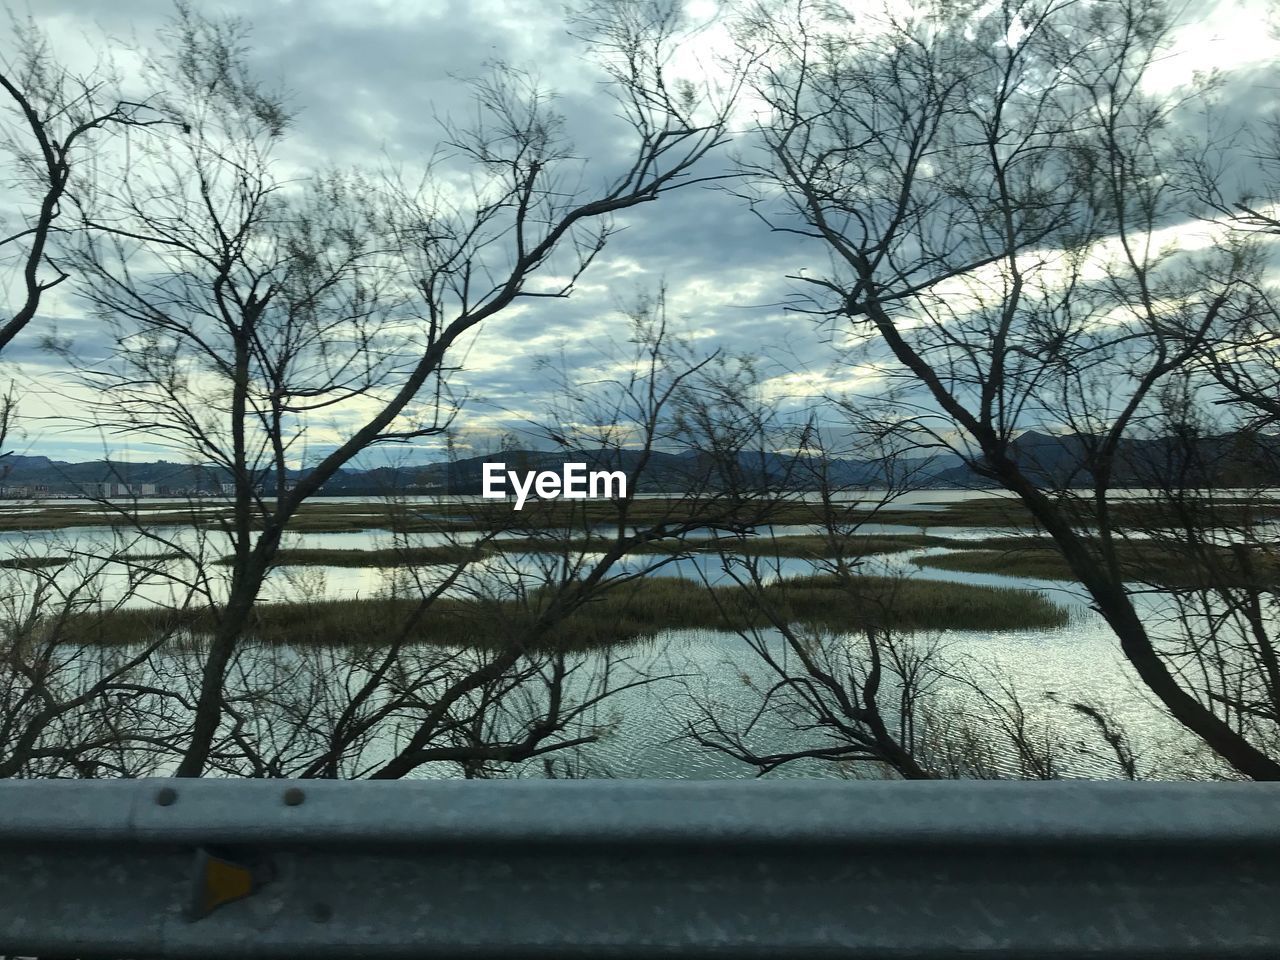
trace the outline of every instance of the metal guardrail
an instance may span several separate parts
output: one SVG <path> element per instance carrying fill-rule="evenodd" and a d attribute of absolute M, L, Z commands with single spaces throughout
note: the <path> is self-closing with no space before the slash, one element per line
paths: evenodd
<path fill-rule="evenodd" d="M 66 957 L 370 957 L 843 956 L 907 958 L 1280 958 L 1280 786 L 1255 784 L 675 782 L 633 781 L 400 782 L 141 780 L 0 782 L 0 953 Z"/>

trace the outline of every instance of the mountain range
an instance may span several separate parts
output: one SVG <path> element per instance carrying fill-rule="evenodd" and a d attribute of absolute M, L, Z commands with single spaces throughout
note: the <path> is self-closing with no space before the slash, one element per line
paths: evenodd
<path fill-rule="evenodd" d="M 739 452 L 729 465 L 705 451 L 649 452 L 637 484 L 642 454 L 634 450 L 538 450 L 520 449 L 436 463 L 341 470 L 321 490 L 327 495 L 372 495 L 430 493 L 479 494 L 484 463 L 504 462 L 511 471 L 559 470 L 565 462 L 584 462 L 591 469 L 624 470 L 636 492 L 679 492 L 695 489 L 817 489 L 824 483 L 835 489 L 884 487 L 888 479 L 918 487 L 967 489 L 993 486 L 994 482 L 954 453 L 899 458 L 891 463 L 850 458 L 819 459 L 762 451 Z M 1151 486 L 1153 477 L 1180 475 L 1189 482 L 1210 486 L 1280 485 L 1280 436 L 1264 434 L 1228 434 L 1215 436 L 1126 439 L 1117 448 L 1112 476 L 1113 486 Z M 232 477 L 223 467 L 158 460 L 153 462 L 63 461 L 43 456 L 10 455 L 0 458 L 0 487 L 6 496 L 70 496 L 102 492 L 104 483 L 141 495 L 188 495 L 220 492 Z M 1090 451 L 1096 448 L 1100 438 L 1077 434 L 1056 435 L 1027 430 L 1011 443 L 1010 454 L 1034 480 L 1045 486 L 1083 486 L 1092 482 Z M 266 490 L 275 484 L 270 472 L 261 479 Z M 289 480 L 304 473 L 290 470 Z"/>

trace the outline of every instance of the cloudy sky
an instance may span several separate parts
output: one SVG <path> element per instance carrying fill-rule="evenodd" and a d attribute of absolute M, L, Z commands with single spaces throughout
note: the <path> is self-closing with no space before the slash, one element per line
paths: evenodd
<path fill-rule="evenodd" d="M 195 0 L 201 13 L 239 15 L 252 24 L 252 62 L 262 77 L 287 87 L 300 114 L 285 155 L 298 168 L 399 163 L 412 168 L 439 144 L 438 115 L 466 116 L 469 91 L 457 78 L 479 74 L 483 61 L 496 59 L 537 69 L 547 86 L 556 90 L 575 145 L 600 177 L 619 171 L 618 126 L 595 70 L 566 31 L 559 4 L 532 0 L 265 0 L 222 4 Z M 823 267 L 825 253 L 793 237 L 769 234 L 739 201 L 712 189 L 692 188 L 622 214 L 619 232 L 569 300 L 533 300 L 487 324 L 468 350 L 456 381 L 472 395 L 459 424 L 465 434 L 499 430 L 541 417 L 549 382 L 534 360 L 563 354 L 573 369 L 598 369 L 610 338 L 626 338 L 618 307 L 666 283 L 669 314 L 704 347 L 772 357 L 770 390 L 804 401 L 833 391 L 871 388 L 877 375 L 874 364 L 836 366 L 832 345 L 806 317 L 779 308 L 793 287 L 783 278 L 807 267 Z M 23 384 L 24 436 L 12 445 L 19 451 L 73 460 L 96 458 L 105 450 L 125 459 L 153 459 L 164 454 L 146 436 L 104 437 L 67 419 L 79 390 L 60 360 L 40 349 L 40 339 L 55 331 L 89 353 L 105 336 L 68 289 L 62 289 L 7 353 L 4 373 Z M 1170 90 L 1208 68 L 1226 72 L 1232 107 L 1243 119 L 1274 112 L 1280 44 L 1267 25 L 1267 3 L 1219 2 L 1187 3 L 1175 48 L 1153 72 L 1152 85 Z M 41 0 L 29 9 L 67 63 L 87 64 L 87 47 L 107 36 L 150 42 L 173 8 L 164 0 Z M 716 55 L 719 34 L 713 29 L 684 50 L 679 67 L 693 76 Z M 698 18 L 715 13 L 715 2 L 696 0 L 689 11 Z"/>

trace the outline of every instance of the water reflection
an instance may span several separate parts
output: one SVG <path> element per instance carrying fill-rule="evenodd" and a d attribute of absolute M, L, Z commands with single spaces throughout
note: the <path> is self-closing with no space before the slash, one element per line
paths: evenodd
<path fill-rule="evenodd" d="M 1060 759 L 1066 775 L 1115 777 L 1116 766 L 1084 745 L 1097 745 L 1096 731 L 1069 704 L 1078 701 L 1101 705 L 1128 730 L 1139 753 L 1181 758 L 1185 766 L 1169 769 L 1170 776 L 1211 775 L 1219 770 L 1197 753 L 1195 741 L 1165 715 L 1133 677 L 1107 624 L 1089 606 L 1080 587 L 1071 583 L 915 567 L 912 558 L 946 549 L 931 547 L 867 559 L 866 570 L 956 583 L 1023 587 L 1043 592 L 1072 611 L 1067 626 L 1047 630 L 946 631 L 940 636 L 952 656 L 968 658 L 1005 680 L 1034 706 L 1063 727 L 1071 754 Z M 746 642 L 734 632 L 710 630 L 673 630 L 631 648 L 626 668 L 639 676 L 664 678 L 609 698 L 584 721 L 607 733 L 581 754 L 582 769 L 593 774 L 627 777 L 719 778 L 751 776 L 755 771 L 737 761 L 692 743 L 684 734 L 713 703 L 728 725 L 752 716 L 759 704 L 758 687 L 772 680 Z M 228 550 L 223 534 L 175 527 L 157 531 L 168 544 L 144 537 L 127 537 L 108 527 L 78 527 L 64 531 L 0 532 L 0 552 L 75 556 L 79 564 L 125 549 L 138 553 L 176 548 L 212 560 Z M 412 587 L 402 570 L 322 566 L 272 570 L 264 590 L 264 600 L 365 597 Z M 101 570 L 98 587 L 103 603 L 147 604 L 175 602 L 198 567 L 187 559 L 173 559 L 144 564 L 110 564 Z M 232 680 L 247 685 L 261 680 L 261 671 L 291 678 L 302 697 L 310 683 L 349 684 L 361 668 L 313 651 L 278 646 L 242 662 Z M 424 547 L 476 540 L 480 533 L 419 533 L 397 536 L 382 530 L 288 534 L 283 548 L 385 549 L 397 546 Z M 524 579 L 535 585 L 544 574 L 545 554 L 504 552 L 476 562 L 453 592 L 469 593 Z M 963 499 L 960 491 L 925 491 L 920 527 L 868 523 L 862 534 L 918 532 L 961 540 L 1018 534 L 1009 528 L 944 527 L 928 525 L 927 503 Z M 653 575 L 723 583 L 730 577 L 719 555 L 699 554 L 663 565 Z M 782 767 L 770 776 L 842 777 L 855 771 L 808 759 Z M 814 571 L 808 559 L 783 557 L 760 559 L 771 577 L 801 576 Z M 789 726 L 764 724 L 755 733 L 761 750 L 798 746 Z M 49 577 L 69 591 L 83 569 L 73 566 L 60 571 L 6 571 L 16 583 Z M 162 678 L 191 674 L 197 664 L 188 653 L 158 658 L 152 669 Z M 787 536 L 819 532 L 806 524 L 761 528 L 761 536 Z M 570 683 L 593 684 L 606 658 L 588 653 L 588 669 Z M 942 691 L 958 711 L 975 706 L 961 685 Z M 204 566 L 215 595 L 225 588 L 226 568 Z M 1165 600 L 1153 593 L 1136 600 L 1154 618 Z M 425 567 L 418 574 L 428 585 L 445 576 L 450 567 Z M 395 743 L 369 745 L 370 757 L 392 754 Z M 653 562 L 652 556 L 625 560 L 623 568 L 638 569 Z M 454 775 L 453 767 L 428 766 L 419 775 Z M 1007 751 L 996 758 L 1012 772 L 1017 760 Z M 517 771 L 525 775 L 542 775 L 540 761 Z"/>

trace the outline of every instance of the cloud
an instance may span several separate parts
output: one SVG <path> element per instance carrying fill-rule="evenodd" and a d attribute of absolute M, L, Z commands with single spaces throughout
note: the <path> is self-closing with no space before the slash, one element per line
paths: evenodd
<path fill-rule="evenodd" d="M 817 241 L 771 231 L 721 184 L 678 191 L 618 215 L 616 236 L 568 300 L 527 300 L 486 324 L 459 355 L 450 382 L 476 399 L 459 418 L 458 427 L 484 436 L 537 416 L 552 400 L 555 381 L 541 360 L 550 358 L 588 375 L 629 332 L 619 306 L 665 283 L 670 316 L 704 348 L 773 358 L 767 392 L 806 403 L 825 393 L 862 389 L 881 374 L 876 356 L 858 358 L 865 366 L 833 369 L 830 331 L 819 333 L 812 319 L 779 308 L 798 288 L 786 275 L 824 270 L 828 254 Z M 201 9 L 240 15 L 252 24 L 252 62 L 263 78 L 290 89 L 300 116 L 283 156 L 296 169 L 401 163 L 412 170 L 441 146 L 440 116 L 468 117 L 469 89 L 456 78 L 480 74 L 488 60 L 535 68 L 559 97 L 576 154 L 588 159 L 587 184 L 621 172 L 630 140 L 599 84 L 600 76 L 565 29 L 558 5 L 532 0 L 444 0 L 350 4 L 333 0 L 234 0 Z M 1208 67 L 1227 70 L 1219 120 L 1228 126 L 1263 117 L 1276 103 L 1276 44 L 1260 26 L 1264 6 L 1243 1 L 1191 8 L 1198 20 L 1178 32 L 1181 54 L 1160 61 L 1153 87 L 1167 91 Z M 48 301 L 39 321 L 6 351 L 4 366 L 29 384 L 43 433 L 29 442 L 50 454 L 101 449 L 101 441 L 70 423 L 77 397 L 59 359 L 39 349 L 39 338 L 55 329 L 87 356 L 104 356 L 113 342 L 100 323 L 80 316 L 69 288 Z M 160 0 L 42 0 L 35 12 L 60 48 L 75 49 L 77 62 L 87 62 L 81 37 L 117 36 L 149 41 L 172 8 Z M 705 48 L 683 50 L 679 68 L 690 72 L 709 62 L 726 39 L 713 31 L 704 37 Z M 724 155 L 708 161 L 704 176 L 728 172 Z M 335 432 L 317 427 L 315 450 L 332 442 Z M 1188 132 L 1203 120 L 1190 112 L 1176 119 Z M 549 273 L 530 287 L 548 290 L 556 277 Z M 699 0 L 698 15 L 708 15 L 715 5 Z M 349 428 L 363 409 L 334 424 Z M 145 449 L 150 439 L 136 436 L 129 443 Z M 735 149 L 745 147 L 749 133 L 741 133 Z"/>

